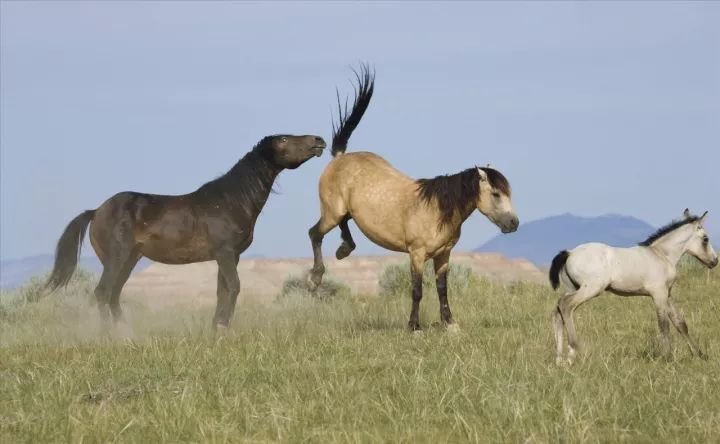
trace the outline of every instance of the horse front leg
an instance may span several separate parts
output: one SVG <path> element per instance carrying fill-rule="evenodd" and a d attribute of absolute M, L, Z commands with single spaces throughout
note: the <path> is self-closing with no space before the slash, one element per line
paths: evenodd
<path fill-rule="evenodd" d="M 670 325 L 670 312 L 668 296 L 668 291 L 665 289 L 652 292 L 651 293 L 656 309 L 658 324 L 661 336 L 660 338 L 661 352 L 665 360 L 670 361 L 672 358 L 672 353 L 669 333 Z"/>
<path fill-rule="evenodd" d="M 449 268 L 449 261 L 450 253 L 448 252 L 438 256 L 433 259 L 436 278 L 436 287 L 439 299 L 440 315 L 442 325 L 446 327 L 448 331 L 459 331 L 457 324 L 455 324 L 449 305 L 447 293 L 447 284 Z"/>
<path fill-rule="evenodd" d="M 422 289 L 424 265 L 426 257 L 424 250 L 415 250 L 410 252 L 411 260 L 412 299 L 412 305 L 408 329 L 411 331 L 420 331 L 421 329 L 419 321 L 419 307 L 422 296 L 423 287 Z"/>
<path fill-rule="evenodd" d="M 240 282 L 237 270 L 237 266 L 239 259 L 239 254 L 229 253 L 219 254 L 216 259 L 218 266 L 217 289 L 217 303 L 213 324 L 215 328 L 228 328 L 232 316 L 234 312 L 238 294 L 240 291 Z"/>
<path fill-rule="evenodd" d="M 691 337 L 689 333 L 688 327 L 682 315 L 674 305 L 671 299 L 668 299 L 668 305 L 670 318 L 676 329 L 683 337 L 686 341 L 692 353 L 702 359 L 707 359 L 707 356 L 700 348 Z"/>

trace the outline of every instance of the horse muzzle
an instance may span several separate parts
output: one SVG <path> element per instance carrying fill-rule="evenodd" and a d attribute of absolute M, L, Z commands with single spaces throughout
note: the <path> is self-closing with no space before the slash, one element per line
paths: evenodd
<path fill-rule="evenodd" d="M 506 234 L 511 233 L 517 231 L 519 224 L 519 218 L 514 215 L 513 216 L 505 220 L 498 224 L 500 228 L 502 233 Z"/>
<path fill-rule="evenodd" d="M 321 157 L 326 147 L 327 146 L 325 141 L 321 138 L 316 136 L 315 140 L 316 144 L 311 148 L 311 150 L 316 157 Z"/>

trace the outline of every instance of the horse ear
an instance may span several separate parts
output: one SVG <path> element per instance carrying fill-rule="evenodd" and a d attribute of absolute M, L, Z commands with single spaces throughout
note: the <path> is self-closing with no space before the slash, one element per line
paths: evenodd
<path fill-rule="evenodd" d="M 689 219 L 691 216 L 691 214 L 688 208 L 686 208 L 683 213 L 684 220 L 685 219 Z"/>
<path fill-rule="evenodd" d="M 484 182 L 488 180 L 487 175 L 487 173 L 481 168 L 476 166 L 479 176 L 479 178 L 480 182 Z"/>
<path fill-rule="evenodd" d="M 702 216 L 698 219 L 698 223 L 701 224 L 703 223 L 708 213 L 708 211 L 705 211 Z"/>

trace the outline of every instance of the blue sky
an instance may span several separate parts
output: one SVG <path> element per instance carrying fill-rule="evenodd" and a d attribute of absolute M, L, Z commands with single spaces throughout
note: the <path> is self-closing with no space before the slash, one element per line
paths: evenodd
<path fill-rule="evenodd" d="M 55 2 L 1 3 L 0 255 L 4 259 L 50 252 L 66 223 L 82 210 L 96 207 L 116 192 L 127 190 L 174 194 L 188 192 L 225 171 L 264 135 L 275 133 L 318 134 L 328 138 L 336 85 L 349 92 L 350 66 L 363 59 L 377 68 L 376 94 L 363 122 L 351 140 L 350 150 L 373 150 L 413 177 L 428 177 L 489 163 L 505 173 L 514 188 L 514 204 L 522 222 L 564 212 L 590 216 L 611 213 L 634 215 L 657 225 L 679 216 L 683 208 L 710 210 L 709 229 L 720 234 L 719 159 L 720 148 L 720 4 L 699 2 L 405 3 Z M 250 253 L 272 256 L 310 256 L 307 230 L 318 218 L 317 178 L 329 159 L 328 155 L 281 175 L 277 189 L 260 217 Z M 470 250 L 499 231 L 478 213 L 466 222 L 459 248 Z M 355 229 L 360 253 L 380 252 Z M 325 243 L 326 254 L 332 254 L 340 238 L 334 231 Z"/>

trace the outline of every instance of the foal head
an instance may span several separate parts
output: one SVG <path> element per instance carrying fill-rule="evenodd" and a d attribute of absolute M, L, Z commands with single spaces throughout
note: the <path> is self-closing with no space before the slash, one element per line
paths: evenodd
<path fill-rule="evenodd" d="M 503 174 L 493 168 L 487 167 L 482 168 L 477 167 L 479 185 L 477 196 L 477 209 L 499 227 L 503 233 L 508 233 L 516 231 L 519 225 L 519 219 L 514 211 L 511 199 L 511 189 L 508 181 Z"/>
<path fill-rule="evenodd" d="M 688 229 L 692 231 L 689 239 L 686 245 L 686 251 L 697 259 L 709 268 L 713 268 L 718 265 L 718 256 L 710 242 L 708 234 L 704 228 L 703 223 L 707 215 L 707 211 L 700 217 L 694 217 L 695 221 L 689 223 L 690 227 Z M 684 217 L 690 218 L 688 210 L 685 210 Z"/>
<path fill-rule="evenodd" d="M 325 141 L 321 137 L 312 135 L 295 136 L 291 135 L 274 135 L 265 137 L 256 145 L 255 149 L 268 160 L 280 168 L 289 169 L 295 169 L 314 156 L 320 157 L 326 145 Z"/>

